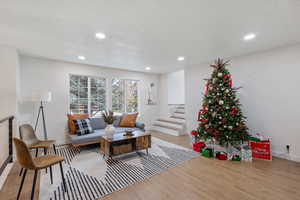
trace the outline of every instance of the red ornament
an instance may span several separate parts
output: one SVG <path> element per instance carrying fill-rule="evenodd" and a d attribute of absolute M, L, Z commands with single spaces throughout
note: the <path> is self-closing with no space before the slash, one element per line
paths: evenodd
<path fill-rule="evenodd" d="M 192 130 L 191 135 L 195 136 L 199 134 L 198 133 L 197 131 L 193 131 Z"/>
<path fill-rule="evenodd" d="M 209 86 L 208 82 L 205 86 L 205 96 L 209 95 L 208 94 L 208 84 Z"/>
<path fill-rule="evenodd" d="M 230 88 L 232 88 L 232 80 L 231 78 L 229 82 Z"/>
<path fill-rule="evenodd" d="M 201 110 L 198 114 L 198 121 L 201 121 Z"/>
<path fill-rule="evenodd" d="M 226 79 L 230 79 L 231 77 L 231 75 L 229 74 L 227 74 L 223 77 Z"/>
<path fill-rule="evenodd" d="M 237 115 L 238 111 L 239 110 L 235 107 L 234 106 L 231 110 L 231 115 Z"/>
<path fill-rule="evenodd" d="M 220 136 L 220 132 L 215 130 L 214 130 L 213 134 L 216 140 L 218 140 Z"/>

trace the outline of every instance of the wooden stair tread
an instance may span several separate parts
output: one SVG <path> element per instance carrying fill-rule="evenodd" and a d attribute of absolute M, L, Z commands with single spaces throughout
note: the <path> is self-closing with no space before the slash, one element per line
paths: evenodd
<path fill-rule="evenodd" d="M 181 125 L 185 124 L 182 122 L 178 122 L 164 119 L 158 119 L 157 121 L 165 122 L 173 124 Z"/>
<path fill-rule="evenodd" d="M 160 127 L 174 130 L 178 131 L 181 129 L 173 127 L 165 125 L 162 125 L 160 124 L 155 123 L 152 125 Z"/>

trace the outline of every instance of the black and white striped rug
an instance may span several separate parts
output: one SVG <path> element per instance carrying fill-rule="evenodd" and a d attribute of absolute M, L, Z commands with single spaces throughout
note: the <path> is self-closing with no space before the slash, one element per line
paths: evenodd
<path fill-rule="evenodd" d="M 99 146 L 81 148 L 81 149 L 68 145 L 57 147 L 58 153 L 66 158 L 66 162 L 64 164 L 64 172 L 66 180 L 67 192 L 63 192 L 62 180 L 58 165 L 53 168 L 54 184 L 50 185 L 50 176 L 49 171 L 46 175 L 45 170 L 42 170 L 40 186 L 40 200 L 95 200 L 111 193 L 143 180 L 195 157 L 199 156 L 199 154 L 192 151 L 192 150 L 152 137 L 152 145 L 148 155 L 143 151 L 136 153 L 131 153 L 119 156 L 112 159 L 103 159 L 102 155 L 99 152 Z"/>

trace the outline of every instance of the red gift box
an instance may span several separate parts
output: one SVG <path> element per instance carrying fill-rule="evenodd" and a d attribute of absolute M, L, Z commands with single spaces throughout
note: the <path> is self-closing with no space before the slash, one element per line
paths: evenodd
<path fill-rule="evenodd" d="M 271 145 L 270 139 L 265 141 L 258 142 L 252 141 L 250 141 L 250 145 L 252 150 L 252 157 L 254 158 L 268 160 L 272 160 Z"/>
<path fill-rule="evenodd" d="M 228 153 L 222 152 L 218 152 L 216 155 L 216 157 L 220 160 L 227 160 L 228 159 L 227 154 Z"/>
<path fill-rule="evenodd" d="M 204 142 L 196 142 L 198 143 L 193 143 L 193 150 L 197 152 L 201 152 L 204 147 L 205 149 L 206 145 Z"/>

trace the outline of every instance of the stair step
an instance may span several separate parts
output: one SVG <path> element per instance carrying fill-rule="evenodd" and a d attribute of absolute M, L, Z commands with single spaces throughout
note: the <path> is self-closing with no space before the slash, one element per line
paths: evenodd
<path fill-rule="evenodd" d="M 184 122 L 172 121 L 173 120 L 161 119 L 156 120 L 159 121 L 175 124 L 180 125 L 184 125 Z"/>
<path fill-rule="evenodd" d="M 173 113 L 172 117 L 175 116 L 176 117 L 185 118 L 185 114 L 179 113 L 175 113 L 177 112 Z"/>
<path fill-rule="evenodd" d="M 156 123 L 154 123 L 153 126 L 156 126 L 168 129 L 177 130 L 175 131 L 180 131 L 180 129 L 179 128 L 171 127 L 173 126 L 164 125 Z"/>
<path fill-rule="evenodd" d="M 180 136 L 180 134 L 181 136 L 180 131 L 166 128 L 159 126 L 152 126 L 152 129 L 150 130 L 160 132 L 166 134 L 172 135 L 175 136 Z"/>
<path fill-rule="evenodd" d="M 185 118 L 184 117 L 174 116 L 169 117 L 172 118 L 177 119 L 181 119 L 185 120 Z"/>
<path fill-rule="evenodd" d="M 177 110 L 173 113 L 184 114 L 186 113 L 182 111 L 177 111 Z"/>

